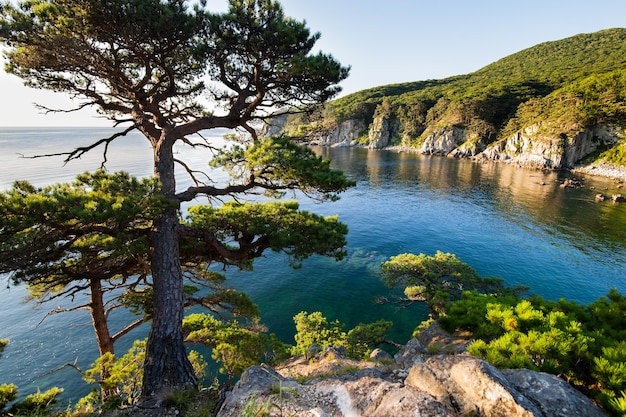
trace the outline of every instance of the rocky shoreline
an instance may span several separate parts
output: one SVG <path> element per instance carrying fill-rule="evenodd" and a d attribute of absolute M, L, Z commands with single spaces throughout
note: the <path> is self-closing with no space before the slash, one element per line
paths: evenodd
<path fill-rule="evenodd" d="M 276 369 L 263 366 L 253 366 L 246 371 L 234 388 L 227 395 L 217 417 L 239 417 L 245 412 L 251 415 L 318 417 L 350 417 L 365 416 L 388 417 L 431 416 L 458 417 L 471 415 L 489 417 L 567 417 L 575 416 L 598 417 L 605 416 L 604 412 L 564 380 L 553 375 L 522 369 L 499 370 L 488 363 L 464 352 L 469 339 L 461 335 L 448 335 L 435 323 L 417 338 L 411 340 L 394 356 L 377 353 L 371 361 L 361 362 L 344 359 L 340 349 L 329 349 L 313 359 L 297 359 Z"/>
<path fill-rule="evenodd" d="M 610 178 L 621 181 L 626 181 L 626 167 L 613 164 L 601 163 L 603 164 L 578 165 L 571 169 L 570 170 L 571 172 L 595 176 L 598 176 Z"/>

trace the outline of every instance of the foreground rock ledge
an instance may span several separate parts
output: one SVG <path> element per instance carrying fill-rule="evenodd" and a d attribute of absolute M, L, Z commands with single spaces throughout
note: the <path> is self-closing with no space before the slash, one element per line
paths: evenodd
<path fill-rule="evenodd" d="M 246 409 L 250 411 L 264 408 L 272 416 L 338 417 L 374 416 L 378 417 L 435 416 L 562 417 L 581 416 L 590 417 L 606 415 L 586 397 L 563 380 L 553 375 L 521 369 L 501 371 L 484 361 L 465 353 L 428 355 L 421 342 L 414 338 L 395 357 L 394 361 L 375 364 L 344 361 L 334 353 L 316 362 L 323 372 L 296 380 L 283 375 L 294 370 L 289 368 L 279 371 L 263 366 L 255 366 L 248 369 L 227 397 L 218 414 L 219 417 L 237 417 Z M 306 366 L 311 370 L 316 364 Z"/>

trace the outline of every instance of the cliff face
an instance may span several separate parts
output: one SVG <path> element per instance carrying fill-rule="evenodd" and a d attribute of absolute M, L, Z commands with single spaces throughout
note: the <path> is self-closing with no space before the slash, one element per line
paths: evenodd
<path fill-rule="evenodd" d="M 400 123 L 396 120 L 385 117 L 375 117 L 369 128 L 368 135 L 369 143 L 368 147 L 372 149 L 381 149 L 390 145 L 394 142 L 394 138 L 398 135 L 398 131 Z"/>
<path fill-rule="evenodd" d="M 504 161 L 531 167 L 553 169 L 572 168 L 586 156 L 600 148 L 617 144 L 623 136 L 623 130 L 616 126 L 596 126 L 588 128 L 569 136 L 563 134 L 556 136 L 541 133 L 541 126 L 534 125 L 521 130 L 509 138 L 496 142 L 475 157 L 482 159 Z"/>
<path fill-rule="evenodd" d="M 247 409 L 249 415 L 291 415 L 316 417 L 375 416 L 379 417 L 438 416 L 458 417 L 472 415 L 490 417 L 565 417 L 575 416 L 598 417 L 606 415 L 588 399 L 562 379 L 552 375 L 521 369 L 500 371 L 484 361 L 462 352 L 464 344 L 457 339 L 446 345 L 436 344 L 445 354 L 429 354 L 433 343 L 451 339 L 437 331 L 432 331 L 433 338 L 426 343 L 414 338 L 394 357 L 379 354 L 371 362 L 358 362 L 342 359 L 339 349 L 331 349 L 313 360 L 300 360 L 276 370 L 255 365 L 244 373 L 232 392 L 228 394 L 217 417 L 236 417 Z"/>
<path fill-rule="evenodd" d="M 428 155 L 438 155 L 459 158 L 472 158 L 479 160 L 501 161 L 541 169 L 566 169 L 575 167 L 583 158 L 596 151 L 617 144 L 626 137 L 626 129 L 617 125 L 597 125 L 570 134 L 562 133 L 555 133 L 539 124 L 526 127 L 505 139 L 490 143 L 489 139 L 463 127 L 453 125 L 439 128 L 430 128 L 425 131 L 417 142 L 403 136 L 402 133 L 405 128 L 397 119 L 378 117 L 368 127 L 364 120 L 352 119 L 343 122 L 334 129 L 317 132 L 310 142 L 325 146 L 366 146 L 372 149 L 383 149 L 392 146 L 399 146 L 403 149 Z M 280 131 L 280 124 L 275 124 L 270 132 L 276 133 Z M 356 140 L 365 136 L 363 132 L 367 132 L 367 141 L 358 143 Z"/>
<path fill-rule="evenodd" d="M 323 131 L 318 133 L 313 136 L 313 142 L 323 146 L 339 146 L 343 145 L 348 146 L 353 145 L 356 140 L 365 132 L 367 131 L 367 125 L 364 120 L 354 119 L 350 119 L 339 124 L 335 129 L 325 132 Z"/>

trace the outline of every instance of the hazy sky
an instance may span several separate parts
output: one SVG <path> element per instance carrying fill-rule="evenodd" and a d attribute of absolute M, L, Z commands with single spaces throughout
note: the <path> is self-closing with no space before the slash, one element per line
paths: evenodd
<path fill-rule="evenodd" d="M 344 94 L 379 85 L 429 79 L 438 79 L 472 72 L 508 55 L 543 42 L 561 39 L 581 33 L 587 33 L 615 27 L 626 27 L 626 1 L 622 0 L 535 0 L 519 1 L 497 0 L 386 0 L 382 1 L 362 0 L 281 0 L 286 14 L 299 20 L 305 20 L 310 28 L 323 36 L 318 43 L 319 49 L 336 57 L 341 63 L 352 67 L 350 78 L 342 83 Z M 33 101 L 48 107 L 67 107 L 72 104 L 61 94 L 38 91 L 24 87 L 18 78 L 0 71 L 0 126 L 109 126 L 110 122 L 98 118 L 93 110 L 70 114 L 43 115 L 33 105 Z M 208 0 L 209 8 L 224 10 L 227 0 Z"/>

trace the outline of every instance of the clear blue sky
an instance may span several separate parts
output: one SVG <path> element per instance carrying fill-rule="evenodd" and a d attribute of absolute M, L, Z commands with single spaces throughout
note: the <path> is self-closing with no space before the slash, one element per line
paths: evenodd
<path fill-rule="evenodd" d="M 626 27 L 626 0 L 620 0 L 533 0 L 523 1 L 495 0 L 386 0 L 382 1 L 362 0 L 281 0 L 286 14 L 299 20 L 305 20 L 310 28 L 323 36 L 318 43 L 319 49 L 334 56 L 343 64 L 352 66 L 350 78 L 342 83 L 344 94 L 379 85 L 440 78 L 472 72 L 506 56 L 542 42 L 562 39 L 580 33 L 587 33 L 615 27 Z M 109 126 L 110 122 L 96 117 L 92 110 L 73 114 L 43 115 L 31 104 L 35 102 L 50 107 L 69 106 L 69 100 L 61 94 L 33 90 L 22 86 L 21 80 L 0 70 L 0 126 Z M 225 10 L 227 0 L 208 0 L 208 5 L 215 10 Z"/>

